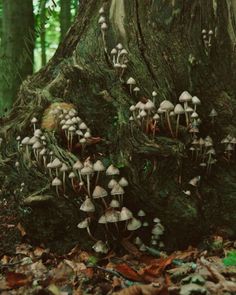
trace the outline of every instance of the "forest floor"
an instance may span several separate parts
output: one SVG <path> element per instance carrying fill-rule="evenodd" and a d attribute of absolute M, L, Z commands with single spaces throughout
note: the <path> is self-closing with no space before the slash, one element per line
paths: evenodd
<path fill-rule="evenodd" d="M 171 253 L 160 252 L 151 248 L 146 252 L 140 252 L 136 246 L 127 241 L 120 242 L 124 250 L 122 254 L 118 254 L 112 251 L 105 256 L 96 256 L 92 253 L 84 251 L 77 244 L 69 253 L 62 255 L 56 254 L 43 246 L 33 246 L 27 243 L 26 234 L 16 215 L 12 216 L 12 209 L 6 201 L 1 203 L 0 230 L 1 237 L 0 242 L 0 293 L 4 295 L 11 294 L 36 294 L 40 295 L 49 294 L 59 295 L 102 294 L 139 295 L 139 294 L 152 295 L 157 294 L 161 295 L 174 294 L 186 295 L 197 294 L 236 294 L 236 244 L 231 241 L 226 241 L 220 236 L 211 236 L 208 249 L 199 249 L 191 247 L 184 251 L 178 251 Z"/>

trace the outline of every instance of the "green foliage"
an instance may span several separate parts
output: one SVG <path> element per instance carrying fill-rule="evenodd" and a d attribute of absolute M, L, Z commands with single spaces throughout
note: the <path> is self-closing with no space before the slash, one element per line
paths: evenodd
<path fill-rule="evenodd" d="M 236 251 L 234 250 L 235 251 L 231 251 L 227 254 L 226 258 L 223 259 L 223 262 L 225 266 L 236 266 Z"/>

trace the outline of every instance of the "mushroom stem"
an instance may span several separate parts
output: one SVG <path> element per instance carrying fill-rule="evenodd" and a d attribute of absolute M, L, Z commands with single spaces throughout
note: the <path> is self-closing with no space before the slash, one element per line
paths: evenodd
<path fill-rule="evenodd" d="M 90 197 L 91 196 L 90 189 L 90 175 L 87 175 L 87 188 L 89 196 Z"/>
<path fill-rule="evenodd" d="M 178 113 L 177 117 L 176 128 L 176 139 L 178 137 L 179 125 L 180 116 Z"/>
<path fill-rule="evenodd" d="M 56 191 L 58 198 L 59 196 L 59 190 L 57 185 L 56 187 Z"/>
<path fill-rule="evenodd" d="M 99 172 L 98 170 L 96 178 L 95 185 L 96 186 L 98 182 L 100 174 L 100 170 Z"/>
<path fill-rule="evenodd" d="M 105 33 L 102 29 L 102 38 L 104 46 L 104 50 L 107 54 L 107 49 L 105 37 Z"/>
<path fill-rule="evenodd" d="M 188 107 L 188 103 L 186 102 L 184 102 L 185 118 L 186 118 L 186 124 L 187 128 L 189 124 L 189 120 L 188 113 L 186 111 L 186 110 Z"/>
<path fill-rule="evenodd" d="M 64 170 L 63 175 L 63 189 L 65 193 L 65 184 L 66 174 Z"/>
<path fill-rule="evenodd" d="M 108 206 L 105 200 L 103 199 L 105 198 L 101 198 L 103 203 L 106 209 L 107 207 L 108 209 Z"/>
<path fill-rule="evenodd" d="M 72 186 L 74 191 L 76 191 L 74 183 L 74 179 L 72 177 L 71 182 Z"/>
<path fill-rule="evenodd" d="M 153 129 L 153 141 L 155 139 L 156 127 L 157 123 L 156 119 L 154 122 Z"/>
<path fill-rule="evenodd" d="M 91 233 L 89 226 L 85 229 L 87 229 L 87 232 L 91 239 L 95 240 L 93 241 L 98 241 Z"/>
<path fill-rule="evenodd" d="M 173 133 L 173 132 L 170 119 L 169 114 L 169 112 L 165 113 L 167 114 L 167 121 L 169 129 L 173 138 L 175 137 Z"/>

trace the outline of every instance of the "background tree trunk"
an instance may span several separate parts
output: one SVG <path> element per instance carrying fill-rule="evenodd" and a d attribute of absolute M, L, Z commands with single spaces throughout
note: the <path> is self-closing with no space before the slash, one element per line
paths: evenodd
<path fill-rule="evenodd" d="M 11 1 L 3 0 L 3 16 L 2 25 L 3 33 L 1 45 L 1 59 L 0 70 L 1 74 L 0 81 L 0 113 L 4 110 L 9 110 L 13 103 L 20 85 L 25 78 L 33 72 L 33 60 L 34 38 L 34 22 L 32 0 L 20 1 L 21 0 Z"/>
<path fill-rule="evenodd" d="M 64 37 L 71 25 L 71 1 L 69 0 L 60 0 L 60 17 L 61 35 L 61 39 L 62 41 Z"/>
<path fill-rule="evenodd" d="M 46 21 L 46 4 L 47 0 L 41 0 L 40 7 L 40 34 L 41 52 L 41 63 L 42 67 L 46 65 L 47 60 L 46 53 L 46 31 L 45 27 Z"/>
<path fill-rule="evenodd" d="M 132 1 L 118 0 L 107 1 L 89 0 L 81 1 L 77 18 L 64 40 L 47 66 L 23 83 L 15 109 L 5 121 L 3 131 L 8 141 L 12 140 L 12 134 L 18 134 L 20 130 L 24 130 L 26 135 L 30 120 L 34 116 L 41 117 L 44 110 L 54 101 L 66 101 L 78 106 L 79 114 L 91 129 L 93 134 L 105 139 L 90 150 L 88 154 L 102 154 L 113 161 L 120 167 L 124 167 L 123 172 L 129 180 L 130 186 L 126 196 L 125 203 L 134 209 L 143 208 L 147 213 L 150 220 L 157 215 L 161 219 L 166 229 L 166 242 L 169 247 L 182 247 L 195 242 L 212 232 L 221 232 L 235 237 L 236 215 L 236 177 L 235 160 L 231 163 L 226 161 L 220 140 L 229 133 L 236 137 L 236 126 L 235 39 L 236 33 L 235 26 L 236 8 L 233 0 L 194 0 L 190 2 L 184 0 L 168 1 L 136 0 Z M 188 90 L 201 99 L 202 103 L 198 111 L 203 123 L 200 129 L 202 138 L 209 135 L 213 138 L 218 161 L 210 176 L 205 174 L 196 163 L 191 160 L 188 150 L 191 139 L 183 127 L 179 140 L 171 139 L 169 133 L 161 132 L 153 142 L 138 130 L 130 132 L 129 123 L 129 107 L 138 101 L 139 97 L 131 94 L 125 82 L 121 82 L 113 67 L 109 52 L 120 41 L 127 50 L 129 62 L 124 77 L 124 81 L 133 76 L 141 89 L 140 96 L 150 97 L 153 90 L 158 92 L 157 104 L 166 98 L 176 104 L 181 91 Z M 24 217 L 25 223 L 32 236 L 37 232 L 37 239 L 47 241 L 63 237 L 70 242 L 80 238 L 77 231 L 78 213 L 66 202 L 57 200 L 50 206 L 33 208 L 33 212 Z M 29 183 L 29 194 L 38 191 L 51 191 L 48 179 L 31 169 L 31 178 L 26 180 L 27 170 L 19 176 L 15 173 L 10 173 L 13 160 L 4 160 L 1 175 L 5 187 L 17 185 L 21 182 Z M 105 50 L 100 28 L 98 24 L 99 10 L 103 4 L 108 26 L 105 37 L 107 51 Z M 209 50 L 204 47 L 202 36 L 202 29 L 213 30 L 212 46 Z M 61 151 L 58 137 L 52 137 L 51 147 L 55 149 L 56 155 L 69 159 L 71 155 Z M 202 175 L 198 191 L 188 185 L 189 180 L 196 175 Z M 213 106 L 219 115 L 213 127 L 208 116 Z M 182 191 L 191 189 L 191 196 L 186 196 Z M 8 154 L 14 150 L 8 143 Z"/>

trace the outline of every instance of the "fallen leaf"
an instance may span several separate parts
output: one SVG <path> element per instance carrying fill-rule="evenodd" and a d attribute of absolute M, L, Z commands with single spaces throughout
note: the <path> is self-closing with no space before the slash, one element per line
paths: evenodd
<path fill-rule="evenodd" d="M 26 232 L 24 228 L 21 224 L 22 223 L 18 223 L 17 225 L 17 229 L 19 230 L 22 237 L 25 237 L 26 236 Z"/>
<path fill-rule="evenodd" d="M 9 287 L 12 288 L 16 288 L 27 285 L 27 284 L 31 283 L 31 278 L 26 276 L 25 274 L 13 272 L 8 272 L 6 276 L 6 280 Z"/>
<path fill-rule="evenodd" d="M 116 265 L 115 264 L 114 270 L 115 270 L 121 274 L 126 278 L 133 281 L 140 282 L 144 282 L 143 278 L 134 270 L 126 264 L 124 263 Z"/>
<path fill-rule="evenodd" d="M 125 239 L 123 239 L 121 243 L 125 250 L 127 251 L 136 257 L 140 257 L 142 256 L 142 252 L 139 251 L 138 248 L 129 241 Z"/>
<path fill-rule="evenodd" d="M 115 295 L 168 295 L 168 291 L 166 287 L 162 284 L 158 283 L 152 283 L 154 284 L 146 285 L 135 285 L 125 289 L 119 292 L 115 292 L 111 294 Z"/>

